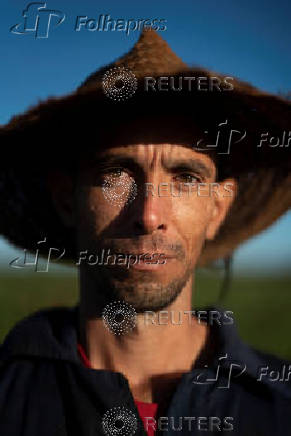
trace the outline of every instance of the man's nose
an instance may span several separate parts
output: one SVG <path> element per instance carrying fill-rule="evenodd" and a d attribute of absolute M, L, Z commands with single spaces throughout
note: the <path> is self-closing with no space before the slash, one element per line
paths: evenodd
<path fill-rule="evenodd" d="M 136 228 L 146 234 L 150 234 L 157 230 L 167 230 L 167 221 L 170 215 L 169 206 L 169 199 L 165 198 L 161 198 L 158 194 L 157 189 L 154 189 L 149 192 L 143 187 L 140 199 L 140 203 L 138 205 L 138 210 L 136 218 L 134 223 Z M 154 187 L 156 187 L 156 183 L 150 184 Z"/>

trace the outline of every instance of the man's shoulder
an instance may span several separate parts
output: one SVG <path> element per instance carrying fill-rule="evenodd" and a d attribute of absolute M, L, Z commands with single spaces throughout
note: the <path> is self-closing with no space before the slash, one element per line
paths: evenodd
<path fill-rule="evenodd" d="M 65 345 L 67 345 L 76 333 L 75 327 L 76 307 L 52 307 L 36 311 L 28 315 L 16 323 L 13 328 L 9 331 L 0 347 L 0 361 L 4 361 L 17 356 L 29 356 L 50 357 L 57 356 Z"/>
<path fill-rule="evenodd" d="M 271 402 L 279 399 L 282 403 L 291 401 L 291 361 L 287 359 L 245 344 L 244 352 L 240 355 L 243 356 L 245 353 L 245 361 L 241 360 L 242 365 L 240 369 L 243 371 L 241 381 L 239 376 L 237 377 L 237 381 L 241 386 L 244 385 L 245 389 L 252 393 L 257 397 L 263 398 Z"/>
<path fill-rule="evenodd" d="M 224 378 L 223 383 L 229 384 L 230 378 L 233 389 L 246 394 L 246 399 L 250 394 L 252 398 L 269 399 L 272 403 L 272 398 L 278 396 L 278 398 L 291 400 L 291 361 L 286 358 L 275 355 L 271 352 L 259 349 L 247 343 L 240 335 L 236 323 L 234 322 L 230 324 L 217 326 L 212 329 L 214 341 L 216 344 L 217 348 L 213 362 L 213 371 L 220 371 Z"/>

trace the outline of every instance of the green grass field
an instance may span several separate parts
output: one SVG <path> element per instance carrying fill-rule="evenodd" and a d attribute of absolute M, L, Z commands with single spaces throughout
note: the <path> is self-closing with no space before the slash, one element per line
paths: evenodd
<path fill-rule="evenodd" d="M 217 303 L 221 281 L 221 273 L 216 271 L 210 272 L 203 272 L 197 273 L 196 286 L 193 301 L 194 306 L 200 308 L 206 305 L 219 305 L 234 312 L 234 317 L 241 335 L 246 342 L 264 351 L 271 352 L 277 355 L 291 360 L 291 341 L 289 336 L 291 320 L 291 277 L 234 277 L 229 292 L 223 303 Z M 6 271 L 0 271 L 0 343 L 15 323 L 27 315 L 41 308 L 66 305 L 70 306 L 76 304 L 78 300 L 78 282 L 76 273 L 69 274 L 53 273 L 32 273 L 28 271 L 23 272 L 17 271 L 12 274 Z"/>

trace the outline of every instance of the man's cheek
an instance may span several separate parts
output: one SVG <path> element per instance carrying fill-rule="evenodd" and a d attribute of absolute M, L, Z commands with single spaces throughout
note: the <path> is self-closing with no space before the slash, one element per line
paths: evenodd
<path fill-rule="evenodd" d="M 94 221 L 96 230 L 98 233 L 106 229 L 111 223 L 115 221 L 116 217 L 120 214 L 120 209 L 116 207 L 112 207 L 101 195 L 96 195 L 90 199 L 88 207 L 88 211 L 92 218 L 92 221 Z M 84 212 L 85 214 L 85 209 Z"/>
<path fill-rule="evenodd" d="M 194 267 L 199 257 L 204 245 L 205 241 L 206 228 L 205 224 L 198 225 L 196 220 L 196 222 L 192 224 L 192 230 L 184 234 L 184 236 L 187 242 L 186 257 L 186 261 L 190 266 Z"/>
<path fill-rule="evenodd" d="M 188 202 L 180 207 L 177 208 L 175 212 L 175 217 L 177 221 L 184 230 L 184 234 L 185 232 L 197 237 L 199 234 L 203 233 L 205 229 L 210 218 L 211 212 L 211 206 L 210 201 L 198 201 L 195 199 L 197 201 Z"/>

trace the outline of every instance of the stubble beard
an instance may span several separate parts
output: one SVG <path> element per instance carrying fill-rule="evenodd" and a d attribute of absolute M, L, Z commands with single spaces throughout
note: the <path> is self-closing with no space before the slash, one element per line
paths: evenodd
<path fill-rule="evenodd" d="M 98 278 L 96 276 L 96 293 L 101 301 L 106 304 L 115 301 L 122 301 L 133 306 L 137 313 L 142 313 L 148 311 L 156 312 L 164 309 L 174 302 L 180 294 L 188 281 L 193 271 L 193 267 L 188 266 L 184 273 L 181 277 L 175 278 L 166 283 L 153 279 L 151 273 L 147 272 L 139 272 L 139 279 L 129 277 L 123 278 L 111 276 L 112 271 L 99 271 Z M 92 270 L 87 273 L 96 275 Z"/>

